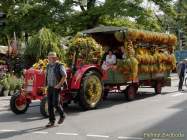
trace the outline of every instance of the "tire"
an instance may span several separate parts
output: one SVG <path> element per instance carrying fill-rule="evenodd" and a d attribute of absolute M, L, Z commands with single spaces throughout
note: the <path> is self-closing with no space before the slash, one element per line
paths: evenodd
<path fill-rule="evenodd" d="M 156 96 L 157 94 L 161 94 L 162 88 L 162 83 L 158 81 L 156 82 L 155 83 L 155 87 L 154 88 Z"/>
<path fill-rule="evenodd" d="M 41 100 L 40 105 L 40 113 L 45 117 L 49 117 L 48 108 L 48 104 L 47 99 L 48 101 L 47 96 L 46 96 Z"/>
<path fill-rule="evenodd" d="M 26 112 L 29 106 L 29 102 L 28 104 L 26 97 L 22 95 L 19 93 L 15 93 L 15 94 L 11 96 L 10 103 L 10 108 L 12 111 L 13 112 L 16 114 L 22 114 Z M 20 104 L 22 105 L 19 105 Z"/>
<path fill-rule="evenodd" d="M 125 96 L 128 101 L 133 101 L 135 99 L 137 92 L 137 87 L 133 85 L 131 85 L 127 86 L 127 88 L 125 90 Z"/>
<path fill-rule="evenodd" d="M 93 71 L 89 71 L 91 72 L 86 73 L 83 78 L 81 82 L 81 87 L 79 97 L 79 104 L 84 110 L 88 110 L 96 108 L 96 107 L 100 102 L 102 100 L 103 94 L 103 85 L 101 79 L 101 75 L 97 72 Z"/>

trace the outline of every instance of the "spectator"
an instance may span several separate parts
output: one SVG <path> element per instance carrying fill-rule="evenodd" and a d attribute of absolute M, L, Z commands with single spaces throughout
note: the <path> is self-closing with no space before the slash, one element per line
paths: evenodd
<path fill-rule="evenodd" d="M 186 72 L 186 66 L 187 60 L 186 59 L 182 61 L 177 64 L 177 68 L 176 68 L 179 78 L 178 92 L 179 91 L 183 91 L 183 89 L 182 89 L 185 76 Z"/>

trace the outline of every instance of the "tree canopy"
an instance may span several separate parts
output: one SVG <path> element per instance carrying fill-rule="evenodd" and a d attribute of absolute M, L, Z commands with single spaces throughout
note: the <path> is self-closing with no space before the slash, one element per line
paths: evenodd
<path fill-rule="evenodd" d="M 186 12 L 187 8 L 187 2 L 184 0 L 179 0 L 175 1 L 171 0 L 28 0 L 5 0 L 0 2 L 0 10 L 7 14 L 6 26 L 0 28 L 0 36 L 6 36 L 4 35 L 13 36 L 14 30 L 19 37 L 25 32 L 32 36 L 34 34 L 38 32 L 41 28 L 45 27 L 50 29 L 54 32 L 62 36 L 73 35 L 79 31 L 93 27 L 102 24 L 107 25 L 124 26 L 134 28 L 144 29 L 148 30 L 165 32 L 168 29 L 174 33 L 176 26 L 178 26 L 178 21 L 180 21 L 180 26 L 182 29 L 187 20 Z M 150 3 L 154 6 L 148 6 L 144 3 Z M 155 11 L 155 7 L 157 7 L 159 12 Z M 2 39 L 0 42 L 2 43 Z"/>

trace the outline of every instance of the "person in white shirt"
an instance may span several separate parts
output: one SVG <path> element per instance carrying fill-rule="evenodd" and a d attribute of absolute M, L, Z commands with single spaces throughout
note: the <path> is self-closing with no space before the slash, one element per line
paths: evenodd
<path fill-rule="evenodd" d="M 108 54 L 106 57 L 106 59 L 102 65 L 102 69 L 106 70 L 112 67 L 112 65 L 116 64 L 116 57 L 113 53 L 111 49 L 110 51 L 109 49 Z"/>
<path fill-rule="evenodd" d="M 106 57 L 106 64 L 108 65 L 112 65 L 116 64 L 116 57 L 113 53 L 112 50 L 109 50 L 108 55 Z"/>

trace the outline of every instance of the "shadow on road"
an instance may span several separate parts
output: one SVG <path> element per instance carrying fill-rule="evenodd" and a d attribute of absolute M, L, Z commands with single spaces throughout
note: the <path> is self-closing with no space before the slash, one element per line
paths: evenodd
<path fill-rule="evenodd" d="M 163 93 L 159 95 L 165 95 L 173 93 L 177 93 L 179 91 L 177 90 L 169 92 L 161 92 Z"/>
<path fill-rule="evenodd" d="M 15 136 L 19 136 L 24 134 L 24 135 L 28 133 L 32 133 L 38 131 L 47 130 L 45 129 L 49 129 L 51 128 L 41 127 L 34 127 L 36 128 L 31 128 L 19 131 L 12 132 L 8 132 L 0 133 L 0 139 L 4 139 L 11 138 Z"/>
<path fill-rule="evenodd" d="M 174 110 L 175 113 L 168 117 L 163 119 L 163 120 L 158 122 L 158 123 L 152 125 L 154 126 L 147 128 L 144 129 L 144 130 L 137 132 L 134 134 L 132 135 L 135 136 L 144 137 L 145 140 L 152 140 L 158 138 L 166 140 L 166 139 L 171 140 L 187 140 L 187 100 L 185 100 L 185 101 L 179 104 L 177 104 L 168 108 Z M 156 134 L 154 137 L 153 134 Z"/>
<path fill-rule="evenodd" d="M 103 101 L 98 108 L 99 109 L 109 108 L 110 107 L 116 105 L 127 103 L 129 103 L 129 101 L 128 102 L 124 94 L 120 93 L 122 94 L 118 93 L 110 93 L 107 99 L 108 100 Z M 151 92 L 138 92 L 134 101 L 130 101 L 131 102 L 142 100 L 146 98 L 149 98 L 157 96 L 158 95 L 156 95 Z M 168 93 L 169 92 L 165 93 L 162 95 L 166 94 L 170 94 Z"/>
<path fill-rule="evenodd" d="M 1 114 L 0 115 L 0 123 L 3 122 L 26 122 L 24 123 L 35 121 L 44 119 L 38 111 L 37 113 L 35 108 L 34 111 L 30 112 L 31 109 L 33 109 L 33 107 L 31 108 L 29 108 L 28 112 L 27 112 L 24 114 L 17 115 L 10 111 L 8 112 L 4 112 Z"/>
<path fill-rule="evenodd" d="M 39 103 L 35 105 L 31 105 L 28 110 L 25 114 L 17 115 L 16 115 L 10 111 L 8 112 L 2 113 L 0 116 L 0 123 L 3 122 L 13 122 L 15 121 L 27 123 L 26 122 L 38 121 L 39 120 L 46 119 L 40 113 L 39 107 Z M 108 108 L 117 105 L 127 103 L 129 103 L 129 101 L 127 101 L 124 95 L 125 94 L 114 93 L 110 93 L 107 99 L 107 100 L 101 102 L 97 109 L 95 110 L 98 110 Z M 66 114 L 68 115 L 75 116 L 80 114 L 78 113 L 85 112 L 85 110 L 84 110 L 76 104 L 72 104 L 65 108 L 64 109 Z M 134 101 L 130 101 L 132 102 L 142 100 L 146 98 L 149 98 L 157 96 L 151 92 L 138 92 L 137 96 L 136 94 L 136 98 Z M 171 94 L 169 93 L 174 93 L 175 91 L 171 92 L 167 92 L 160 94 L 162 95 Z"/>

